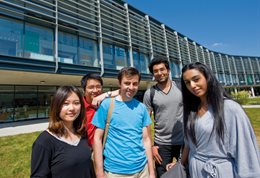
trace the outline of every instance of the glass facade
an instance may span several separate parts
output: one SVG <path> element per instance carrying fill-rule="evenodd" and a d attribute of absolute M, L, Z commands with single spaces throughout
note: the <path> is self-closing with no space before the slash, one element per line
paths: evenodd
<path fill-rule="evenodd" d="M 181 67 L 191 62 L 200 61 L 209 66 L 222 84 L 231 87 L 248 87 L 260 85 L 260 57 L 240 56 L 233 56 L 211 51 L 167 26 L 120 0 L 59 1 L 54 0 L 36 1 L 28 1 L 6 0 L 0 2 L 0 70 L 8 70 L 32 72 L 36 75 L 40 73 L 55 72 L 66 76 L 75 75 L 82 75 L 91 71 L 104 71 L 104 76 L 114 77 L 121 68 L 133 64 L 144 76 L 144 80 L 152 79 L 148 67 L 151 58 L 155 56 L 163 56 L 169 58 L 172 78 L 178 80 L 181 75 Z M 11 121 L 47 117 L 51 98 L 56 88 L 52 86 L 38 86 L 39 82 L 34 85 L 28 82 L 22 85 L 18 82 L 2 83 L 0 78 L 0 120 Z M 49 71 L 45 71 L 46 66 L 51 66 Z M 38 69 L 33 68 L 34 64 Z"/>
<path fill-rule="evenodd" d="M 23 23 L 15 20 L 7 19 L 9 18 L 3 18 L 1 15 L 0 18 L 0 42 L 0 54 L 3 55 L 21 57 L 23 57 L 23 25 L 24 27 Z"/>
<path fill-rule="evenodd" d="M 56 87 L 46 86 L 9 86 L 5 85 L 0 87 L 0 122 L 25 120 L 28 119 L 47 118 L 49 114 L 49 108 L 51 101 L 51 99 L 56 90 Z"/>
<path fill-rule="evenodd" d="M 149 73 L 148 65 L 149 63 L 149 59 L 148 55 L 146 55 L 142 53 L 135 51 L 133 51 L 133 59 L 134 67 L 138 69 L 141 73 Z"/>

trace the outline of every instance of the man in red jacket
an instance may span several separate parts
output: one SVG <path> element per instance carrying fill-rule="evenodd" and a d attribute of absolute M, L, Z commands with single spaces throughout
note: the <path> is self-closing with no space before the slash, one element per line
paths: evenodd
<path fill-rule="evenodd" d="M 97 107 L 101 101 L 107 97 L 116 96 L 119 94 L 119 90 L 112 91 L 109 91 L 105 93 L 103 93 L 103 81 L 101 77 L 97 74 L 93 73 L 89 73 L 82 77 L 81 81 L 81 85 L 84 90 L 85 94 L 84 98 L 84 102 L 86 110 L 84 126 L 86 128 L 89 146 L 92 148 L 95 129 L 96 129 L 94 125 L 92 124 L 91 123 Z"/>

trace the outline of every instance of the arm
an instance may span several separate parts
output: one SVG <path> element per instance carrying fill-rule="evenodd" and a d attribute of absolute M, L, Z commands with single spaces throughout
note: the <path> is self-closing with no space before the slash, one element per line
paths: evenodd
<path fill-rule="evenodd" d="M 180 161 L 182 165 L 185 165 L 188 161 L 189 150 L 188 146 L 185 145 L 182 152 L 181 159 Z M 167 171 L 173 167 L 176 163 L 170 163 L 166 165 L 166 169 Z"/>
<path fill-rule="evenodd" d="M 151 90 L 148 89 L 145 93 L 143 98 L 143 102 L 146 107 L 147 110 L 150 115 L 151 118 L 153 122 L 153 126 L 154 124 L 154 118 L 153 109 L 151 105 L 151 101 L 150 94 Z M 150 125 L 149 127 L 149 133 L 150 133 L 149 135 L 152 142 L 152 154 L 155 160 L 158 164 L 161 164 L 162 163 L 162 159 L 158 152 L 159 147 L 157 146 L 153 146 L 154 144 L 154 142 L 152 138 L 152 133 L 153 133 Z"/>
<path fill-rule="evenodd" d="M 51 165 L 49 164 L 51 161 L 51 154 L 46 148 L 39 144 L 35 143 L 34 143 L 32 148 L 31 163 L 31 173 L 30 177 L 32 178 L 37 177 L 47 177 L 51 176 L 51 169 L 50 171 Z"/>
<path fill-rule="evenodd" d="M 250 122 L 249 118 L 243 110 L 241 106 L 234 102 L 232 104 L 231 100 L 230 102 L 225 103 L 225 119 L 228 136 L 228 144 L 224 145 L 227 147 L 228 152 L 234 160 L 235 166 L 235 171 L 238 177 L 260 177 L 260 156 L 259 147 L 257 143 L 255 134 Z"/>
<path fill-rule="evenodd" d="M 105 98 L 118 96 L 120 92 L 119 88 L 118 90 L 111 91 L 111 93 L 107 92 L 104 93 L 99 95 L 100 96 L 98 96 L 94 98 L 93 97 L 92 104 L 93 106 L 97 108 L 100 104 Z"/>
<path fill-rule="evenodd" d="M 183 150 L 181 158 L 181 164 L 184 165 L 188 162 L 189 148 L 185 143 Z"/>
<path fill-rule="evenodd" d="M 94 151 L 94 159 L 95 169 L 96 177 L 99 178 L 105 178 L 104 168 L 103 163 L 103 151 L 102 140 L 104 132 L 105 131 L 99 128 L 98 128 L 95 130 L 94 139 L 93 149 Z"/>
<path fill-rule="evenodd" d="M 148 129 L 149 131 L 148 127 L 149 126 L 143 128 L 143 141 L 147 157 L 148 161 L 149 177 L 151 178 L 155 178 L 154 168 L 153 165 L 153 161 L 151 149 L 151 140 L 149 136 Z"/>

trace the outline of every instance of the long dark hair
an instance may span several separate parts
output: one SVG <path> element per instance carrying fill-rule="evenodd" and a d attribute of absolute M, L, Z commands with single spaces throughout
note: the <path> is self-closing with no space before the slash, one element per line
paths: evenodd
<path fill-rule="evenodd" d="M 64 125 L 62 120 L 60 117 L 60 113 L 63 105 L 65 101 L 70 95 L 70 94 L 74 93 L 78 96 L 80 101 L 81 107 L 80 113 L 73 123 L 73 127 L 74 127 L 76 133 L 83 136 L 85 135 L 84 131 L 83 122 L 85 115 L 85 110 L 83 98 L 82 94 L 78 88 L 74 86 L 63 86 L 59 87 L 54 96 L 52 100 L 51 107 L 49 122 L 49 126 L 48 129 L 52 132 L 59 136 L 63 136 L 67 137 L 67 132 Z"/>
<path fill-rule="evenodd" d="M 187 88 L 185 83 L 183 79 L 183 74 L 188 70 L 195 69 L 202 73 L 206 79 L 207 83 L 207 87 L 206 96 L 208 105 L 210 105 L 213 111 L 214 121 L 213 129 L 211 135 L 215 130 L 218 136 L 223 142 L 224 138 L 224 126 L 225 128 L 224 119 L 224 98 L 231 99 L 225 92 L 223 88 L 209 67 L 199 62 L 194 62 L 196 63 L 191 63 L 184 66 L 182 70 L 181 82 L 182 88 L 183 101 L 184 113 L 184 131 L 186 139 L 189 136 L 194 144 L 197 145 L 195 130 L 195 121 L 197 113 L 200 103 L 200 98 L 192 94 Z"/>

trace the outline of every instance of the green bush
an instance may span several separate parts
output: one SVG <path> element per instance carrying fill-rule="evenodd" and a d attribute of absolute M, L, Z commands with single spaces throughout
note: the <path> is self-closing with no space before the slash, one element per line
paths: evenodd
<path fill-rule="evenodd" d="M 243 90 L 244 91 L 240 91 L 236 93 L 235 92 L 231 92 L 231 94 L 232 98 L 238 102 L 239 104 L 243 105 L 247 104 L 249 100 L 249 96 L 248 92 Z"/>

